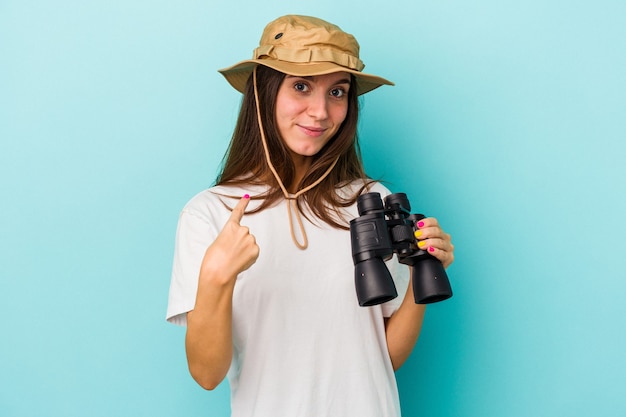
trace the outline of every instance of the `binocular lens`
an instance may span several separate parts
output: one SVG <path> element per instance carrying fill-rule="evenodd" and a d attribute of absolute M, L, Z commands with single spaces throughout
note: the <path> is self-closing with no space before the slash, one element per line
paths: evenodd
<path fill-rule="evenodd" d="M 383 260 L 379 258 L 371 258 L 355 264 L 355 282 L 357 295 L 360 306 L 371 306 L 383 303 L 397 297 L 397 292 L 392 278 Z"/>
<path fill-rule="evenodd" d="M 416 304 L 428 304 L 446 300 L 452 296 L 452 290 L 446 273 L 442 263 L 435 258 L 427 258 L 418 262 L 412 266 L 414 279 L 413 292 Z"/>
<path fill-rule="evenodd" d="M 373 211 L 381 211 L 384 209 L 382 201 L 379 193 L 368 193 L 360 196 L 357 200 L 357 207 L 359 215 L 364 215 L 369 213 Z"/>
<path fill-rule="evenodd" d="M 396 194 L 391 194 L 387 196 L 384 200 L 385 208 L 388 210 L 410 212 L 411 208 L 407 195 L 404 193 L 394 193 Z"/>

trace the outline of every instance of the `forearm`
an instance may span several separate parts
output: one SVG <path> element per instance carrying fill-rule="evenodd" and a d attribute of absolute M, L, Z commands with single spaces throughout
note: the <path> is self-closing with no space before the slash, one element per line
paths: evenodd
<path fill-rule="evenodd" d="M 399 369 L 409 357 L 415 345 L 420 333 L 425 313 L 426 306 L 422 304 L 416 304 L 413 296 L 412 279 L 411 279 L 402 303 L 398 310 L 386 321 L 386 336 L 389 353 L 394 370 Z"/>
<path fill-rule="evenodd" d="M 190 373 L 199 385 L 206 389 L 214 389 L 225 378 L 232 359 L 232 296 L 235 282 L 231 280 L 223 284 L 201 279 L 194 309 L 187 314 L 187 330 L 185 342 L 187 359 Z"/>

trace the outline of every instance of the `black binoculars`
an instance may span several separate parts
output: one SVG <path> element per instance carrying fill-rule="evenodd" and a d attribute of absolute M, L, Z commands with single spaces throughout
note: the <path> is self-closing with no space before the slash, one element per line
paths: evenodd
<path fill-rule="evenodd" d="M 352 255 L 355 267 L 355 282 L 359 306 L 371 306 L 383 303 L 397 297 L 397 292 L 392 278 L 384 262 L 396 254 L 400 263 L 409 265 L 412 270 L 414 299 L 416 304 L 427 304 L 442 301 L 452 296 L 452 291 L 447 274 L 441 262 L 426 251 L 419 248 L 414 234 L 417 229 L 416 223 L 426 217 L 421 214 L 410 214 L 410 204 L 405 193 L 390 194 L 384 200 L 384 207 L 379 192 L 370 192 L 357 197 L 358 217 L 350 221 Z"/>

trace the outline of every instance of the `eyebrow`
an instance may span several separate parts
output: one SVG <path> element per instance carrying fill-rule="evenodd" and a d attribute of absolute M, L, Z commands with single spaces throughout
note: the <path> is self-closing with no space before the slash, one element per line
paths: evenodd
<path fill-rule="evenodd" d="M 351 84 L 351 80 L 350 78 L 347 78 L 339 80 L 336 84 Z"/>
<path fill-rule="evenodd" d="M 316 76 L 301 76 L 285 74 L 287 78 L 299 78 L 311 81 L 313 81 Z M 340 79 L 334 83 L 332 84 L 351 84 L 351 79 L 349 78 L 343 78 L 345 79 Z"/>

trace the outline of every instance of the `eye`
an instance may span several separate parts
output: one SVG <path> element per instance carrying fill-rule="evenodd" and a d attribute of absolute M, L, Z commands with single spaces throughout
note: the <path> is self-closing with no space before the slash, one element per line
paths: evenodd
<path fill-rule="evenodd" d="M 330 95 L 334 97 L 335 98 L 342 98 L 346 93 L 346 92 L 344 88 L 335 88 L 330 91 Z"/>
<path fill-rule="evenodd" d="M 297 82 L 295 83 L 294 84 L 294 89 L 298 92 L 307 92 L 309 91 L 309 87 L 306 83 L 302 82 Z"/>

